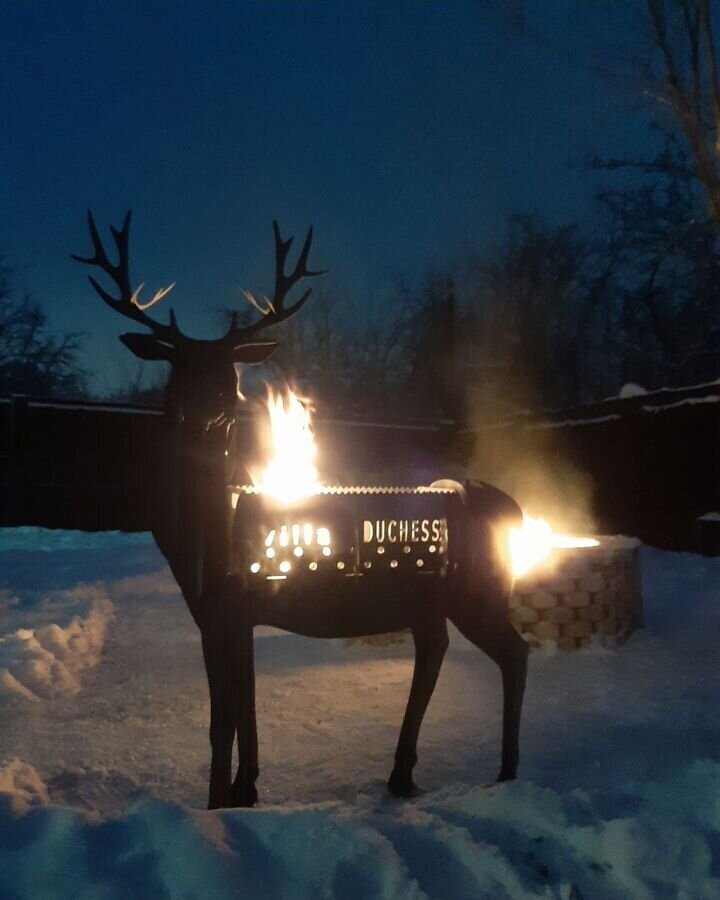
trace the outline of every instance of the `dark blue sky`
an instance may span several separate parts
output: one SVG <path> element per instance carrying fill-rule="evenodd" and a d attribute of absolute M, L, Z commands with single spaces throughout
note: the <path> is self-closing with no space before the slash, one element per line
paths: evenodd
<path fill-rule="evenodd" d="M 588 214 L 594 182 L 581 166 L 593 152 L 631 146 L 643 137 L 643 126 L 630 120 L 609 88 L 588 66 L 595 46 L 613 38 L 612 24 L 595 5 L 568 0 L 527 0 L 528 27 L 568 53 L 557 53 L 530 33 L 518 34 L 484 4 L 471 1 L 377 0 L 293 0 L 58 2 L 0 0 L 0 122 L 0 250 L 11 264 L 25 268 L 24 282 L 46 306 L 54 326 L 87 331 L 93 350 L 86 363 L 114 378 L 127 353 L 115 338 L 126 325 L 103 306 L 68 253 L 88 250 L 84 212 L 92 206 L 100 223 L 119 222 L 127 206 L 134 208 L 133 273 L 152 288 L 178 281 L 171 299 L 184 329 L 207 337 L 217 333 L 217 307 L 243 303 L 239 287 L 270 288 L 273 216 L 290 232 L 316 224 L 315 261 L 332 270 L 327 286 L 340 301 L 359 305 L 387 289 L 390 274 L 455 263 L 473 248 L 484 249 L 501 235 L 509 211 L 536 211 L 557 222 Z"/>

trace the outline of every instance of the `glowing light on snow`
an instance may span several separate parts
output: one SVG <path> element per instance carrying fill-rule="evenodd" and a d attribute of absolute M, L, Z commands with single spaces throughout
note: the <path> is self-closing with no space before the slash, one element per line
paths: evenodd
<path fill-rule="evenodd" d="M 519 528 L 511 528 L 509 534 L 509 550 L 513 575 L 518 579 L 540 564 L 548 560 L 555 549 L 585 548 L 598 546 L 599 542 L 595 539 L 556 534 L 544 519 L 523 514 L 523 525 Z"/>

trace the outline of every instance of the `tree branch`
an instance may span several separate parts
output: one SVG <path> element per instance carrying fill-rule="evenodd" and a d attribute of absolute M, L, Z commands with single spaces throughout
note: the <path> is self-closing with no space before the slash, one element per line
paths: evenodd
<path fill-rule="evenodd" d="M 699 17 L 705 42 L 706 51 L 708 62 L 708 75 L 710 83 L 710 92 L 712 100 L 713 116 L 715 135 L 715 149 L 720 154 L 720 84 L 716 51 L 711 21 L 709 0 L 697 0 Z"/>

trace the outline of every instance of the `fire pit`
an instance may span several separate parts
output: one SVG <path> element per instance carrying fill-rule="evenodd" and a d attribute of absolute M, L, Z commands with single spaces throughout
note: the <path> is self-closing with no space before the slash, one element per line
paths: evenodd
<path fill-rule="evenodd" d="M 259 582 L 306 579 L 316 580 L 328 576 L 348 578 L 375 578 L 393 575 L 444 576 L 448 564 L 448 506 L 459 502 L 455 490 L 436 487 L 376 487 L 370 486 L 322 487 L 310 496 L 286 503 L 264 494 L 252 486 L 231 487 L 231 502 L 235 509 L 232 572 L 247 575 Z"/>
<path fill-rule="evenodd" d="M 519 578 L 510 601 L 512 623 L 533 649 L 548 641 L 563 650 L 570 651 L 589 646 L 593 639 L 612 644 L 622 644 L 643 622 L 640 558 L 640 544 L 636 540 L 620 537 L 601 537 L 597 547 L 555 550 L 552 569 L 540 567 Z"/>

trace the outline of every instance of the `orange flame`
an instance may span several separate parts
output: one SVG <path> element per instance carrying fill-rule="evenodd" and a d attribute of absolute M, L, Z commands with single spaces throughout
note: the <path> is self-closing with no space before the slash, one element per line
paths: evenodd
<path fill-rule="evenodd" d="M 581 548 L 598 546 L 599 542 L 595 539 L 556 534 L 544 519 L 523 514 L 523 526 L 510 529 L 509 538 L 509 550 L 513 576 L 520 578 L 542 563 L 548 561 L 555 549 Z"/>
<path fill-rule="evenodd" d="M 267 405 L 269 420 L 266 443 L 270 460 L 262 470 L 251 474 L 254 486 L 259 490 L 285 503 L 291 503 L 305 496 L 315 493 L 321 488 L 315 463 L 316 449 L 310 416 L 311 408 L 309 402 L 301 398 L 289 388 L 282 392 L 276 392 L 269 386 Z"/>

